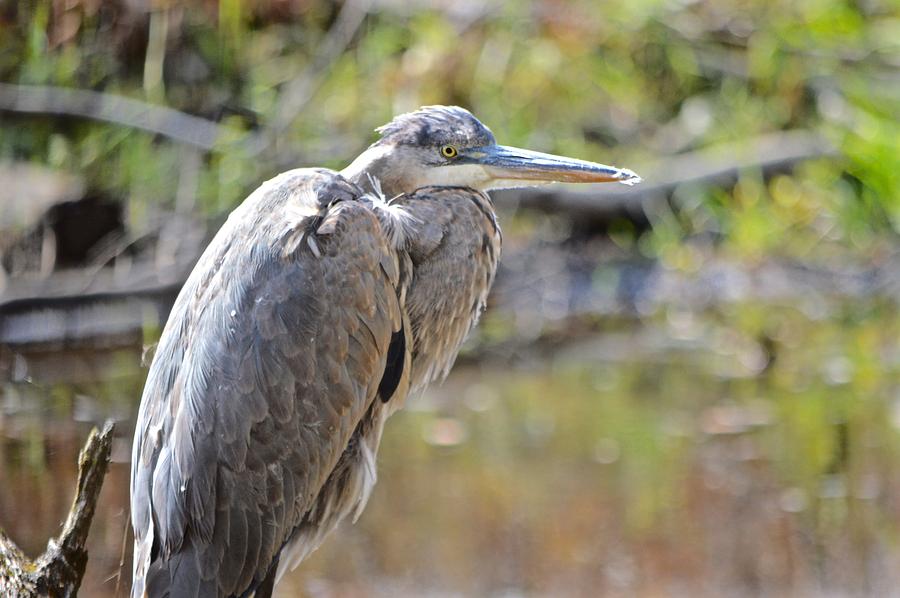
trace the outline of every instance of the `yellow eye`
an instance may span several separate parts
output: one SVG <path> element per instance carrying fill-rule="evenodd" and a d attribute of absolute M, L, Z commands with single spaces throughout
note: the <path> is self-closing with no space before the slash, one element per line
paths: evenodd
<path fill-rule="evenodd" d="M 442 155 L 446 158 L 452 158 L 456 157 L 458 153 L 456 148 L 447 144 L 446 146 L 441 147 L 440 151 Z"/>

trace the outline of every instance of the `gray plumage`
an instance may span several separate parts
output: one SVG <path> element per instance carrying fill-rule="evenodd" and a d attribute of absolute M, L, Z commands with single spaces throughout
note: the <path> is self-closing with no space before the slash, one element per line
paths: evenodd
<path fill-rule="evenodd" d="M 439 146 L 451 144 L 461 147 L 481 147 L 491 145 L 496 143 L 493 133 L 482 123 L 465 110 L 455 106 L 432 106 L 427 109 L 400 115 L 387 124 L 375 129 L 382 136 L 374 145 L 408 145 L 420 147 L 427 146 Z"/>
<path fill-rule="evenodd" d="M 275 581 L 317 547 L 338 521 L 361 512 L 375 481 L 375 458 L 385 419 L 403 404 L 407 396 L 447 374 L 465 337 L 482 313 L 499 259 L 501 236 L 488 190 L 522 174 L 529 185 L 541 171 L 545 180 L 569 180 L 573 168 L 594 180 L 635 181 L 632 172 L 535 153 L 527 163 L 494 141 L 493 134 L 468 112 L 456 107 L 431 107 L 399 117 L 381 129 L 382 138 L 341 173 L 323 169 L 300 169 L 284 173 L 263 184 L 237 208 L 207 248 L 176 300 L 149 371 L 137 421 L 132 459 L 131 502 L 135 540 L 132 596 L 268 596 Z"/>

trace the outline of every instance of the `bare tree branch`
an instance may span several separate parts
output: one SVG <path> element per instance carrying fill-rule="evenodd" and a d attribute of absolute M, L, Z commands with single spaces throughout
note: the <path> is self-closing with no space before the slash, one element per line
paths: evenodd
<path fill-rule="evenodd" d="M 173 298 L 189 273 L 203 246 L 200 234 L 181 234 L 186 239 L 194 239 L 192 248 L 182 252 L 165 268 L 161 269 L 154 263 L 137 262 L 126 276 L 107 267 L 95 273 L 86 287 L 83 272 L 75 270 L 57 272 L 44 279 L 26 278 L 10 279 L 0 294 L 0 343 L 15 344 L 51 342 L 55 339 L 82 340 L 104 334 L 113 335 L 141 329 L 144 312 L 134 307 L 144 302 L 164 306 Z M 623 217 L 637 223 L 648 222 L 645 207 L 654 206 L 692 185 L 715 187 L 734 185 L 742 171 L 758 171 L 764 178 L 790 170 L 803 161 L 836 155 L 836 150 L 819 136 L 808 131 L 799 130 L 766 135 L 741 144 L 724 144 L 669 157 L 658 163 L 636 168 L 646 181 L 639 186 L 604 185 L 581 191 L 559 188 L 501 192 L 495 197 L 498 205 L 511 204 L 569 216 L 583 222 L 608 222 L 611 218 Z"/>
<path fill-rule="evenodd" d="M 50 596 L 70 597 L 76 595 L 84 573 L 88 557 L 85 545 L 99 495 L 109 462 L 114 424 L 108 420 L 101 431 L 93 430 L 79 456 L 79 476 L 76 494 L 61 535 L 55 539 L 51 539 L 45 552 L 33 562 L 29 561 L 13 542 L 0 531 L 0 595 L 13 597 Z"/>
<path fill-rule="evenodd" d="M 234 131 L 230 128 L 202 118 L 184 113 L 167 107 L 150 104 L 131 98 L 97 91 L 49 86 L 31 86 L 0 83 L 0 110 L 22 113 L 61 115 L 87 118 L 135 128 L 167 137 L 173 140 L 209 151 L 214 149 L 218 140 L 223 137 L 234 137 Z"/>
<path fill-rule="evenodd" d="M 838 152 L 829 142 L 816 133 L 804 130 L 795 130 L 769 134 L 741 143 L 720 144 L 694 151 L 667 157 L 657 163 L 638 168 L 637 172 L 644 177 L 644 183 L 633 187 L 617 185 L 596 186 L 575 190 L 567 188 L 543 189 L 539 188 L 516 191 L 508 191 L 498 194 L 498 202 L 518 201 L 520 206 L 579 217 L 604 218 L 617 212 L 641 210 L 643 200 L 666 199 L 682 186 L 693 185 L 712 187 L 728 187 L 734 185 L 742 171 L 759 171 L 764 178 L 789 171 L 799 163 L 813 159 L 837 156 Z"/>
<path fill-rule="evenodd" d="M 151 104 L 138 100 L 104 92 L 51 86 L 34 86 L 0 83 L 0 110 L 21 113 L 61 115 L 87 118 L 139 129 L 208 151 L 215 150 L 218 140 L 240 136 L 232 128 L 170 108 Z M 293 122 L 324 82 L 328 70 L 344 52 L 355 36 L 369 11 L 370 0 L 346 0 L 332 27 L 327 33 L 309 67 L 283 87 L 272 120 L 266 128 L 245 137 L 241 144 L 248 155 L 257 155 L 271 147 L 274 142 Z"/>
<path fill-rule="evenodd" d="M 328 70 L 346 50 L 364 21 L 369 10 L 370 0 L 346 0 L 332 27 L 327 33 L 309 67 L 292 80 L 283 86 L 271 121 L 265 129 L 253 135 L 247 142 L 245 147 L 252 156 L 263 151 L 290 126 L 323 83 Z"/>

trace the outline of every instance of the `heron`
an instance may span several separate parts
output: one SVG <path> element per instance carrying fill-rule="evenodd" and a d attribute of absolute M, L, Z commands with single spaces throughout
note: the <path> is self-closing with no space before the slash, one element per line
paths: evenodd
<path fill-rule="evenodd" d="M 135 428 L 130 483 L 134 547 L 132 596 L 173 597 L 270 596 L 277 581 L 316 549 L 341 520 L 360 517 L 376 479 L 375 457 L 386 419 L 410 397 L 448 374 L 464 339 L 482 315 L 496 273 L 502 238 L 489 190 L 553 183 L 640 182 L 634 171 L 496 144 L 494 134 L 465 108 L 432 105 L 400 116 L 376 130 L 380 137 L 342 171 L 308 167 L 285 172 L 262 184 L 233 211 L 200 258 L 175 301 L 148 372 Z"/>

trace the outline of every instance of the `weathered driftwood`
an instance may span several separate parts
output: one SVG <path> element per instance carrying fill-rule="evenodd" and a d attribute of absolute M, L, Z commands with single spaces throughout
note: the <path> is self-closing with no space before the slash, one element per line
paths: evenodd
<path fill-rule="evenodd" d="M 46 551 L 34 561 L 28 559 L 15 544 L 0 529 L 0 596 L 22 598 L 34 596 L 68 597 L 76 595 L 86 568 L 88 557 L 85 545 L 104 478 L 108 468 L 114 424 L 108 420 L 101 431 L 93 430 L 79 456 L 79 478 L 75 498 L 60 536 L 49 541 Z"/>

